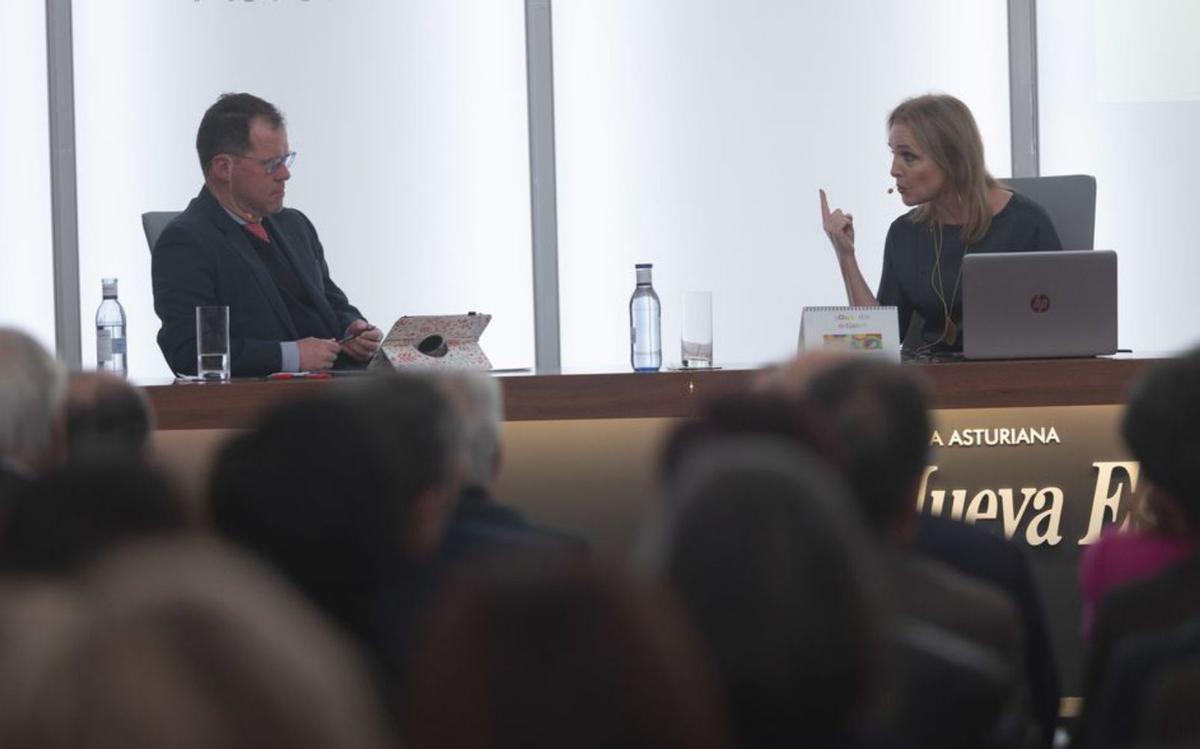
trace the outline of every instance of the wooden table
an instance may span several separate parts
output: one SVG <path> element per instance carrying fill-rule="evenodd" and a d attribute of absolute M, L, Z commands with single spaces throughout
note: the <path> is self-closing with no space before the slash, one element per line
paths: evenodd
<path fill-rule="evenodd" d="M 744 388 L 760 375 L 760 370 L 731 368 L 711 371 L 642 373 L 570 373 L 501 375 L 508 421 L 668 417 L 684 417 L 695 413 L 696 405 L 707 397 Z M 1155 359 L 1123 357 L 1119 358 L 927 363 L 905 364 L 920 373 L 930 384 L 932 406 L 937 409 L 1123 404 L 1128 387 Z M 263 409 L 282 400 L 317 392 L 344 380 L 269 381 L 264 379 L 238 379 L 225 384 L 176 384 L 148 385 L 144 388 L 154 408 L 159 430 L 248 428 Z"/>

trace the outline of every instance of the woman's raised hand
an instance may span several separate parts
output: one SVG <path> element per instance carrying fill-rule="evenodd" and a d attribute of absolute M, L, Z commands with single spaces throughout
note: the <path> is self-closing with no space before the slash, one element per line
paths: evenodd
<path fill-rule="evenodd" d="M 852 215 L 839 209 L 831 211 L 824 190 L 820 188 L 819 193 L 823 227 L 839 256 L 854 255 L 854 231 Z"/>

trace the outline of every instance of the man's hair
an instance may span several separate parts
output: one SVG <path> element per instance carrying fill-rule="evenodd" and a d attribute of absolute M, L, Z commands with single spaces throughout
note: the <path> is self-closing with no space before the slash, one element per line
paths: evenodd
<path fill-rule="evenodd" d="M 1177 358 L 1167 361 L 1151 369 L 1135 386 L 1121 425 L 1123 435 L 1133 455 L 1139 462 L 1143 475 L 1175 498 L 1194 529 L 1200 529 L 1200 348 L 1194 348 Z"/>
<path fill-rule="evenodd" d="M 878 531 L 883 531 L 907 513 L 916 500 L 909 492 L 926 465 L 931 426 L 927 410 L 927 400 L 921 383 L 897 365 L 864 358 L 851 358 L 816 374 L 809 383 L 808 391 L 813 401 L 825 409 L 839 441 L 849 483 L 860 503 L 864 519 Z"/>
<path fill-rule="evenodd" d="M 495 378 L 480 372 L 466 370 L 446 371 L 438 377 L 440 382 L 454 404 L 461 424 L 464 455 L 464 482 L 466 486 L 488 488 L 492 485 L 495 477 L 497 459 L 500 447 L 501 425 L 503 418 L 503 399 L 500 386 Z"/>
<path fill-rule="evenodd" d="M 256 428 L 233 439 L 220 451 L 209 481 L 210 510 L 214 525 L 224 535 L 269 560 L 332 614 L 351 626 L 362 612 L 357 609 L 363 593 L 379 583 L 387 561 L 404 552 L 403 538 L 412 521 L 413 508 L 425 491 L 448 484 L 458 451 L 452 406 L 429 378 L 395 373 L 349 384 L 340 391 L 290 401 L 270 411 Z"/>
<path fill-rule="evenodd" d="M 777 437 L 809 451 L 839 471 L 843 465 L 836 438 L 830 436 L 824 413 L 807 399 L 780 392 L 740 392 L 718 396 L 702 404 L 696 418 L 682 421 L 669 433 L 660 450 L 659 459 L 659 478 L 668 487 L 677 480 L 679 468 L 691 454 L 714 440 L 724 440 L 732 437 L 753 435 Z"/>
<path fill-rule="evenodd" d="M 25 333 L 9 328 L 0 328 L 0 459 L 6 459 L 26 468 L 42 459 L 50 448 L 54 425 L 65 394 L 66 376 L 64 369 L 41 345 Z"/>
<path fill-rule="evenodd" d="M 197 133 L 196 146 L 202 172 L 206 175 L 212 160 L 216 155 L 224 153 L 240 155 L 250 151 L 250 130 L 252 121 L 256 118 L 262 118 L 274 129 L 285 127 L 285 118 L 274 105 L 249 93 L 224 93 L 204 114 Z"/>
<path fill-rule="evenodd" d="M 77 372 L 70 375 L 65 411 L 68 459 L 99 453 L 137 458 L 145 451 L 152 429 L 153 419 L 148 399 L 142 391 L 117 376 L 102 372 Z"/>
<path fill-rule="evenodd" d="M 43 475 L 16 495 L 0 529 L 0 571 L 30 574 L 74 574 L 104 553 L 135 540 L 156 536 L 182 533 L 190 528 L 190 521 L 175 486 L 163 472 L 131 457 L 114 454 L 99 454 L 95 460 L 71 461 Z"/>

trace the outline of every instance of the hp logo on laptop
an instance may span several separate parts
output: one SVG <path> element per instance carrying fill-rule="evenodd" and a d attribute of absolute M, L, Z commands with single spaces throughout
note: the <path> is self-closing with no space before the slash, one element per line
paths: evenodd
<path fill-rule="evenodd" d="M 1050 298 L 1044 294 L 1036 294 L 1031 298 L 1030 305 L 1031 310 L 1036 313 L 1043 313 L 1049 310 L 1050 306 Z"/>

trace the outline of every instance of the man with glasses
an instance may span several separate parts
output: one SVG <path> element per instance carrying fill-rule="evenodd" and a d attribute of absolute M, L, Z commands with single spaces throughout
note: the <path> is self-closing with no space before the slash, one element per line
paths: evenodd
<path fill-rule="evenodd" d="M 153 248 L 152 272 L 155 310 L 162 322 L 157 341 L 172 370 L 183 375 L 196 373 L 196 306 L 229 305 L 231 369 L 234 376 L 261 376 L 280 371 L 291 372 L 360 367 L 377 351 L 383 333 L 365 320 L 331 279 L 317 232 L 304 213 L 282 206 L 295 152 L 289 149 L 284 118 L 272 104 L 248 93 L 224 94 L 204 114 L 197 136 L 197 150 L 206 182 L 197 197 L 165 229 Z"/>

